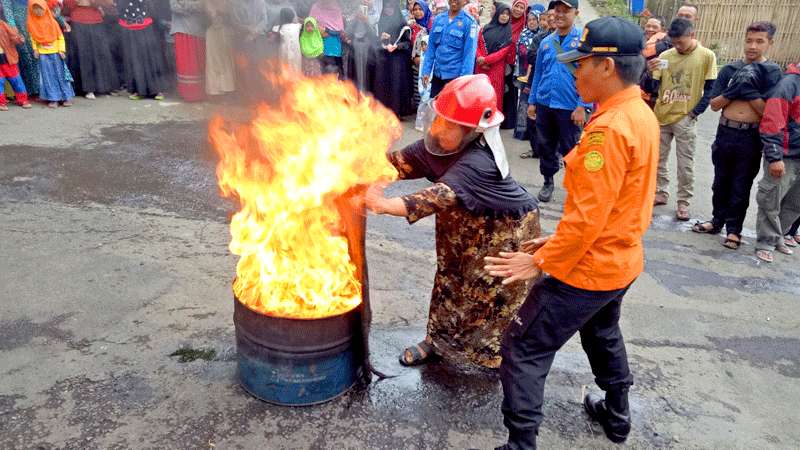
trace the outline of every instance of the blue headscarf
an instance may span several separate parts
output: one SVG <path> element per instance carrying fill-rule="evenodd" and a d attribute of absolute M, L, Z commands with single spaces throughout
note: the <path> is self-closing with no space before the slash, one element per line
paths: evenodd
<path fill-rule="evenodd" d="M 429 31 L 429 26 L 431 19 L 432 14 L 430 9 L 427 4 L 424 0 L 416 0 L 414 4 L 418 4 L 424 12 L 424 15 L 422 19 L 415 19 L 417 23 L 422 27 Z M 413 4 L 412 7 L 413 10 Z"/>

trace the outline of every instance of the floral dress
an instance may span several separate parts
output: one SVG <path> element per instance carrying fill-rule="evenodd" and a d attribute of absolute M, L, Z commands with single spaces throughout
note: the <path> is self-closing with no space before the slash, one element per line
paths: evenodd
<path fill-rule="evenodd" d="M 437 270 L 431 295 L 427 334 L 432 340 L 436 353 L 450 360 L 471 363 L 495 369 L 501 364 L 500 343 L 506 328 L 525 299 L 529 286 L 526 282 L 503 286 L 500 279 L 488 275 L 484 269 L 484 256 L 495 256 L 502 251 L 518 251 L 521 243 L 540 236 L 539 211 L 535 209 L 518 218 L 512 216 L 494 217 L 474 214 L 463 207 L 455 191 L 444 182 L 438 182 L 418 192 L 402 197 L 408 212 L 407 219 L 410 224 L 430 215 L 436 215 L 436 238 Z M 399 172 L 401 180 L 432 176 L 412 162 L 402 150 L 390 154 L 389 159 Z"/>

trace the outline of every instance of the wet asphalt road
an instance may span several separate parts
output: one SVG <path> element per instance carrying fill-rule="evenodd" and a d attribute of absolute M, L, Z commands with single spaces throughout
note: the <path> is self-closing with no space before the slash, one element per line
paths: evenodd
<path fill-rule="evenodd" d="M 94 106 L 79 100 L 73 111 L 13 110 L 0 117 L 0 367 L 0 448 L 278 448 L 387 449 L 494 448 L 505 436 L 499 411 L 501 392 L 495 372 L 436 364 L 414 370 L 400 367 L 396 359 L 401 348 L 423 337 L 434 264 L 432 219 L 411 227 L 397 218 L 369 217 L 368 252 L 374 320 L 371 342 L 376 367 L 397 376 L 351 392 L 325 405 L 306 408 L 274 407 L 249 397 L 237 384 L 230 286 L 236 260 L 227 250 L 227 219 L 233 206 L 217 197 L 213 156 L 206 141 L 205 120 L 211 107 L 129 102 L 103 98 Z M 628 294 L 622 323 L 636 384 L 632 393 L 634 429 L 627 448 L 796 448 L 800 439 L 795 405 L 800 401 L 800 315 L 800 275 L 796 258 L 779 257 L 773 266 L 758 265 L 748 244 L 736 253 L 721 248 L 717 238 L 695 235 L 659 207 L 647 239 L 647 269 Z M 544 424 L 540 434 L 541 448 L 613 448 L 580 409 L 581 389 L 594 381 L 577 339 L 559 353 L 547 383 Z M 710 163 L 706 157 L 716 118 L 704 115 L 698 153 L 698 195 L 695 216 L 709 214 Z M 541 181 L 533 162 L 516 158 L 525 146 L 506 139 L 514 175 L 534 192 Z M 212 360 L 181 363 L 169 354 L 182 347 L 215 350 Z M 545 230 L 554 229 L 564 194 L 560 189 L 553 204 L 541 206 Z M 421 188 L 424 182 L 409 182 L 391 189 L 393 193 Z M 406 124 L 405 143 L 418 136 Z"/>

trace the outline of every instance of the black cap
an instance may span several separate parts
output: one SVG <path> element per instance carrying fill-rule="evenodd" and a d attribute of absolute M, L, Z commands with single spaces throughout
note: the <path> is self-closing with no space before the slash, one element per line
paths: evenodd
<path fill-rule="evenodd" d="M 572 8 L 578 9 L 579 5 L 579 0 L 554 0 L 550 2 L 548 6 L 548 10 L 550 10 L 554 9 L 557 5 L 561 3 L 566 5 Z"/>
<path fill-rule="evenodd" d="M 565 63 L 571 62 L 591 56 L 621 56 L 641 54 L 644 46 L 644 36 L 640 27 L 629 21 L 618 17 L 604 17 L 592 21 L 585 25 L 579 44 L 577 49 L 558 55 L 558 61 Z"/>

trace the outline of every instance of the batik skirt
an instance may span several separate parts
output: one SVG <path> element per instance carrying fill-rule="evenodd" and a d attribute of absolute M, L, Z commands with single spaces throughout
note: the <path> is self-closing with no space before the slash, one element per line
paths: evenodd
<path fill-rule="evenodd" d="M 75 95 L 71 81 L 71 76 L 64 61 L 59 54 L 40 54 L 39 59 L 40 82 L 39 91 L 39 97 L 50 102 L 67 101 L 71 100 Z"/>

